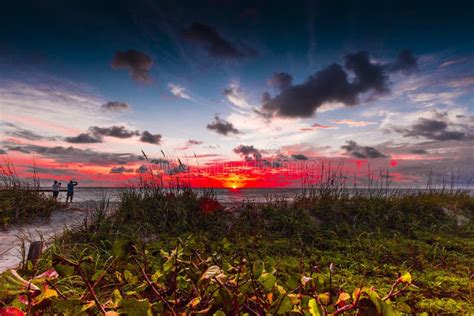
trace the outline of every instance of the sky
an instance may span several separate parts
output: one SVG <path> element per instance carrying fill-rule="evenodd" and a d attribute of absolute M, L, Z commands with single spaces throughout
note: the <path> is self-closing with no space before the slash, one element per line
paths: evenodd
<path fill-rule="evenodd" d="M 183 1 L 7 1 L 0 12 L 0 160 L 13 163 L 19 176 L 30 177 L 34 170 L 44 186 L 56 179 L 60 181 L 78 180 L 81 186 L 122 186 L 152 174 L 166 183 L 186 182 L 197 187 L 251 188 L 298 187 L 316 182 L 336 174 L 350 185 L 367 185 L 371 178 L 404 186 L 422 186 L 430 179 L 454 179 L 462 185 L 470 184 L 474 170 L 474 2 L 453 0 L 446 3 L 427 1 L 247 1 L 225 0 Z"/>

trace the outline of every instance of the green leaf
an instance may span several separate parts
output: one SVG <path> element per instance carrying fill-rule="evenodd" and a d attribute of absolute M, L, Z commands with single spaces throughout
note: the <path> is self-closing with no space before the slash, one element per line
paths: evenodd
<path fill-rule="evenodd" d="M 287 294 L 288 297 L 291 301 L 292 305 L 296 305 L 300 304 L 301 301 L 300 296 L 299 294 Z"/>
<path fill-rule="evenodd" d="M 308 305 L 310 314 L 313 316 L 322 316 L 323 314 L 323 312 L 321 308 L 318 304 L 316 300 L 316 299 L 313 298 L 309 300 L 309 304 Z"/>
<path fill-rule="evenodd" d="M 266 273 L 262 273 L 258 280 L 264 287 L 267 292 L 271 291 L 277 280 L 275 276 L 273 274 L 265 272 Z"/>
<path fill-rule="evenodd" d="M 215 265 L 214 266 L 210 266 L 203 274 L 200 279 L 201 280 L 211 279 L 215 277 L 217 275 L 222 273 L 221 268 Z"/>
<path fill-rule="evenodd" d="M 381 314 L 379 315 L 386 316 L 395 316 L 399 315 L 398 313 L 394 311 L 391 305 L 384 301 L 380 300 L 379 302 L 381 309 Z"/>
<path fill-rule="evenodd" d="M 75 270 L 75 267 L 70 265 L 64 264 L 58 264 L 54 266 L 55 270 L 57 271 L 60 276 L 64 277 L 68 277 L 74 274 Z"/>
<path fill-rule="evenodd" d="M 162 271 L 165 272 L 165 273 L 169 271 L 173 268 L 175 261 L 175 255 L 173 254 L 174 255 L 170 255 L 163 265 Z"/>
<path fill-rule="evenodd" d="M 404 273 L 399 279 L 400 282 L 407 284 L 411 284 L 412 282 L 412 277 L 410 273 L 408 272 Z"/>
<path fill-rule="evenodd" d="M 293 307 L 293 305 L 290 298 L 288 296 L 284 296 L 277 312 L 279 315 L 285 314 L 291 311 Z"/>
<path fill-rule="evenodd" d="M 226 316 L 226 314 L 221 310 L 216 311 L 213 315 L 214 316 Z"/>
<path fill-rule="evenodd" d="M 329 304 L 330 297 L 330 293 L 328 292 L 320 294 L 319 293 L 318 297 L 321 303 L 326 306 Z"/>
<path fill-rule="evenodd" d="M 66 300 L 52 299 L 52 305 L 54 309 L 55 309 L 65 316 L 72 316 L 87 315 L 86 311 L 95 306 L 95 302 L 93 301 L 70 300 Z"/>
<path fill-rule="evenodd" d="M 258 279 L 262 274 L 264 270 L 264 262 L 262 260 L 258 260 L 253 263 L 253 273 L 255 278 Z"/>
<path fill-rule="evenodd" d="M 148 300 L 149 299 L 142 299 L 142 300 L 127 298 L 128 299 L 124 299 L 120 302 L 118 312 L 121 314 L 125 314 L 129 316 L 139 316 L 152 315 L 151 306 Z"/>
<path fill-rule="evenodd" d="M 345 292 L 341 292 L 338 297 L 337 302 L 336 300 L 336 305 L 338 305 L 342 303 L 344 303 L 345 306 L 346 304 L 346 302 L 350 300 L 351 296 L 349 294 Z"/>
<path fill-rule="evenodd" d="M 123 299 L 123 298 L 119 290 L 117 289 L 115 289 L 112 294 L 113 298 L 113 302 L 115 307 L 119 306 L 119 305 Z"/>
<path fill-rule="evenodd" d="M 381 312 L 377 310 L 381 307 L 377 307 L 369 298 L 364 297 L 359 300 L 358 304 L 359 312 L 360 316 L 377 316 L 381 315 Z"/>
<path fill-rule="evenodd" d="M 18 274 L 15 270 L 8 270 L 0 274 L 0 297 L 4 297 L 13 296 L 27 292 L 28 290 L 33 291 L 39 291 L 40 289 L 35 285 L 27 281 L 20 276 Z"/>
<path fill-rule="evenodd" d="M 112 254 L 119 259 L 122 259 L 126 257 L 128 253 L 128 248 L 130 244 L 130 241 L 125 239 L 116 239 L 114 243 L 112 249 Z"/>
<path fill-rule="evenodd" d="M 123 274 L 125 279 L 127 283 L 132 284 L 132 285 L 138 282 L 138 276 L 133 275 L 129 270 L 125 270 Z"/>

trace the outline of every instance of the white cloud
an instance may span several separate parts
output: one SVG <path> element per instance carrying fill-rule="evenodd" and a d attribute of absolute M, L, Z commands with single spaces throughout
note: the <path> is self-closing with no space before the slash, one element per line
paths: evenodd
<path fill-rule="evenodd" d="M 186 91 L 187 89 L 177 84 L 169 83 L 168 86 L 170 88 L 170 92 L 175 96 L 181 98 L 189 100 L 192 100 L 192 98 Z"/>
<path fill-rule="evenodd" d="M 242 108 L 247 109 L 252 107 L 248 102 L 243 92 L 240 88 L 238 83 L 231 83 L 228 88 L 224 89 L 224 94 L 231 103 L 236 106 Z"/>
<path fill-rule="evenodd" d="M 331 120 L 330 122 L 337 124 L 342 124 L 346 125 L 350 127 L 365 127 L 365 126 L 377 124 L 376 122 L 364 121 L 357 121 L 350 119 L 345 119 L 341 120 Z"/>

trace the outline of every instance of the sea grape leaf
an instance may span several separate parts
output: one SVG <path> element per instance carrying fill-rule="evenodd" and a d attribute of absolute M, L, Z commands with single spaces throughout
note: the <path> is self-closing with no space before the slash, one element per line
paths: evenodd
<path fill-rule="evenodd" d="M 300 304 L 301 301 L 300 298 L 299 294 L 289 294 L 287 295 L 288 297 L 291 301 L 292 305 L 296 305 Z"/>
<path fill-rule="evenodd" d="M 175 257 L 176 256 L 172 255 L 165 261 L 162 268 L 163 272 L 167 272 L 171 270 L 173 268 L 175 261 Z"/>
<path fill-rule="evenodd" d="M 411 284 L 412 282 L 412 277 L 410 273 L 408 272 L 405 273 L 399 278 L 400 282 L 407 284 Z"/>
<path fill-rule="evenodd" d="M 287 296 L 284 296 L 278 309 L 277 314 L 281 315 L 289 312 L 292 310 L 293 306 L 291 299 Z"/>
<path fill-rule="evenodd" d="M 58 278 L 59 276 L 59 275 L 55 269 L 50 269 L 33 278 L 31 281 L 37 284 L 41 284 L 47 282 L 45 281 L 50 281 Z"/>
<path fill-rule="evenodd" d="M 222 272 L 219 266 L 213 265 L 214 266 L 210 266 L 203 274 L 200 279 L 201 280 L 211 279 L 215 277 L 217 275 L 222 273 Z"/>
<path fill-rule="evenodd" d="M 323 314 L 323 312 L 321 308 L 318 304 L 316 300 L 317 299 L 312 298 L 311 300 L 310 298 L 308 305 L 310 314 L 313 316 L 322 316 Z"/>
<path fill-rule="evenodd" d="M 75 270 L 75 267 L 68 264 L 65 264 L 59 263 L 55 265 L 54 268 L 58 273 L 60 276 L 64 277 L 68 277 L 74 274 Z"/>
<path fill-rule="evenodd" d="M 118 312 L 121 314 L 125 314 L 129 316 L 142 316 L 147 315 L 151 316 L 152 315 L 151 306 L 148 300 L 149 299 L 144 299 L 138 300 L 140 299 L 125 298 L 127 299 L 124 299 L 120 302 Z"/>
<path fill-rule="evenodd" d="M 382 314 L 378 311 L 379 306 L 378 308 L 369 298 L 365 298 L 365 297 L 360 299 L 358 304 L 359 310 L 359 314 L 362 316 L 378 316 Z"/>
<path fill-rule="evenodd" d="M 117 307 L 123 299 L 123 298 L 119 290 L 117 289 L 115 289 L 112 293 L 114 306 Z"/>
<path fill-rule="evenodd" d="M 39 304 L 48 298 L 57 297 L 58 295 L 56 291 L 52 289 L 49 289 L 49 285 L 45 284 L 42 289 L 40 294 L 39 294 L 35 296 L 31 299 L 31 306 L 32 304 L 34 306 Z M 29 306 L 30 302 L 27 296 L 25 295 L 20 295 L 19 297 L 18 295 L 18 300 L 22 303 Z"/>
<path fill-rule="evenodd" d="M 336 305 L 342 306 L 346 305 L 346 302 L 350 300 L 351 296 L 347 293 L 345 292 L 341 292 L 338 297 L 337 302 L 336 300 Z"/>
<path fill-rule="evenodd" d="M 52 299 L 52 306 L 61 313 L 65 316 L 70 316 L 87 315 L 86 311 L 96 305 L 94 301 L 71 300 Z"/>
<path fill-rule="evenodd" d="M 0 297 L 14 296 L 20 294 L 22 294 L 28 291 L 28 288 L 31 291 L 39 291 L 40 289 L 35 285 L 22 278 L 15 270 L 9 269 L 11 270 L 4 271 L 0 276 Z"/>
<path fill-rule="evenodd" d="M 16 307 L 12 307 L 12 306 L 10 307 L 5 307 L 0 309 L 0 316 L 24 316 L 25 314 L 23 311 Z"/>
<path fill-rule="evenodd" d="M 330 293 L 328 292 L 324 293 L 322 293 L 318 295 L 318 297 L 321 303 L 326 306 L 329 304 L 330 298 Z"/>
<path fill-rule="evenodd" d="M 276 282 L 276 278 L 273 274 L 266 272 L 264 273 L 262 273 L 258 280 L 264 287 L 267 292 L 271 291 Z"/>
<path fill-rule="evenodd" d="M 127 256 L 128 252 L 128 246 L 130 245 L 130 241 L 125 239 L 118 239 L 114 241 L 112 249 L 112 253 L 116 258 L 121 259 L 125 258 Z"/>
<path fill-rule="evenodd" d="M 391 305 L 384 301 L 380 300 L 379 302 L 381 309 L 381 315 L 384 316 L 398 316 L 399 314 L 394 310 L 393 309 Z"/>
<path fill-rule="evenodd" d="M 253 273 L 255 278 L 257 279 L 261 276 L 264 271 L 264 262 L 262 260 L 258 260 L 253 263 Z"/>
<path fill-rule="evenodd" d="M 124 277 L 127 283 L 132 284 L 132 285 L 138 282 L 138 277 L 132 274 L 129 270 L 125 270 L 123 274 Z"/>

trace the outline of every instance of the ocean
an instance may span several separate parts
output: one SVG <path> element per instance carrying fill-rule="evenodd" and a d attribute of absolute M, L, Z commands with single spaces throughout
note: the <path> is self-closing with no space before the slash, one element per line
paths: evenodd
<path fill-rule="evenodd" d="M 247 188 L 243 189 L 212 189 L 220 203 L 228 205 L 234 205 L 249 201 L 259 203 L 268 201 L 270 199 L 276 199 L 274 198 L 291 200 L 304 191 L 300 188 Z M 74 202 L 81 202 L 100 201 L 105 197 L 112 202 L 119 202 L 121 193 L 127 188 L 101 188 L 79 187 L 75 189 L 74 198 Z M 411 194 L 425 190 L 423 189 L 404 189 L 392 188 L 387 191 L 399 194 Z M 356 192 L 360 194 L 367 194 L 370 190 L 360 188 L 358 189 L 346 189 L 350 195 Z M 61 191 L 59 195 L 59 201 L 64 202 L 66 198 L 66 191 Z M 472 196 L 474 196 L 474 189 L 468 188 L 470 189 L 465 189 Z M 48 189 L 44 188 L 45 194 L 51 194 Z M 194 189 L 198 191 L 201 189 Z"/>

